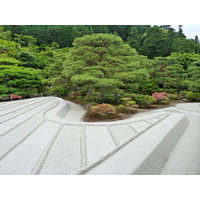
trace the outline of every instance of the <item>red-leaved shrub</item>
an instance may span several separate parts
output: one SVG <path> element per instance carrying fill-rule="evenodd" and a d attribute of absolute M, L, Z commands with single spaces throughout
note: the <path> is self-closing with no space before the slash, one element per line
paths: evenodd
<path fill-rule="evenodd" d="M 168 99 L 168 94 L 165 92 L 161 92 L 159 93 L 153 93 L 152 96 L 156 101 L 156 102 L 167 101 Z"/>
<path fill-rule="evenodd" d="M 13 99 L 22 99 L 22 96 L 18 95 L 12 95 L 14 94 L 10 95 L 10 98 Z"/>
<path fill-rule="evenodd" d="M 99 104 L 97 105 L 92 107 L 90 111 L 92 114 L 96 114 L 101 116 L 114 115 L 116 112 L 116 110 L 112 105 L 108 104 Z"/>

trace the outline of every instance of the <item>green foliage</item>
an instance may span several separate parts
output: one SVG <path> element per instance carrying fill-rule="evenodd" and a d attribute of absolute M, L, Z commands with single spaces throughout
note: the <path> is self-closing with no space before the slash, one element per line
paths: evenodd
<path fill-rule="evenodd" d="M 42 78 L 37 70 L 30 68 L 26 68 L 15 66 L 4 65 L 0 65 L 0 79 L 1 91 L 0 96 L 1 94 L 5 94 L 28 95 L 36 94 L 38 89 L 39 89 L 43 83 L 42 80 Z"/>
<path fill-rule="evenodd" d="M 133 100 L 141 107 L 147 107 L 151 104 L 155 103 L 156 102 L 154 98 L 152 96 L 146 95 L 142 95 L 136 94 L 138 95 L 134 95 Z"/>
<path fill-rule="evenodd" d="M 155 79 L 150 79 L 149 81 L 144 84 L 141 84 L 140 87 L 141 92 L 144 94 L 150 95 L 156 91 L 160 90 L 159 89 L 158 84 L 157 84 Z"/>
<path fill-rule="evenodd" d="M 184 35 L 181 24 L 177 32 L 168 25 L 154 26 L 124 25 L 126 26 L 116 25 L 67 25 L 63 26 L 59 25 L 53 26 L 21 25 L 19 26 L 0 26 L 0 66 L 3 67 L 0 71 L 1 76 L 0 80 L 1 86 L 0 90 L 3 96 L 14 92 L 18 94 L 23 90 L 23 94 L 42 92 L 46 94 L 65 95 L 75 91 L 79 92 L 82 97 L 91 99 L 94 102 L 116 104 L 124 103 L 121 98 L 125 97 L 132 98 L 130 101 L 136 101 L 131 97 L 127 96 L 132 93 L 150 95 L 155 92 L 160 92 L 164 91 L 172 93 L 171 99 L 177 98 L 179 93 L 184 90 L 188 92 L 200 93 L 200 45 L 198 37 L 194 39 L 187 39 Z M 38 69 L 42 69 L 34 71 L 35 75 L 38 79 L 30 75 L 33 72 L 31 68 Z"/>
<path fill-rule="evenodd" d="M 188 89 L 193 92 L 198 92 L 196 93 L 200 92 L 200 59 L 197 61 L 192 62 L 190 66 L 188 67 L 187 72 L 188 70 L 188 75 L 189 85 Z"/>
<path fill-rule="evenodd" d="M 91 35 L 87 35 L 81 38 L 76 39 L 73 44 L 74 48 L 69 51 L 69 55 L 68 59 L 65 63 L 65 68 L 63 74 L 68 82 L 74 87 L 87 87 L 89 92 L 89 96 L 93 96 L 93 91 L 96 90 L 100 91 L 100 97 L 104 97 L 105 94 L 113 94 L 117 95 L 124 90 L 130 90 L 137 85 L 143 83 L 148 80 L 148 74 L 144 68 L 144 61 L 146 58 L 141 59 L 140 57 L 134 49 L 131 49 L 129 45 L 123 43 L 122 39 L 114 35 L 104 34 L 95 34 Z"/>
<path fill-rule="evenodd" d="M 29 67 L 35 67 L 37 64 L 37 59 L 35 55 L 31 52 L 27 51 L 20 51 L 18 55 L 17 56 L 18 60 L 20 60 L 23 64 L 24 66 Z"/>
<path fill-rule="evenodd" d="M 144 38 L 143 37 L 142 54 L 145 55 L 146 55 L 151 59 L 155 57 L 162 56 L 169 56 L 171 51 L 171 42 L 170 37 L 166 33 L 162 31 L 162 29 L 157 26 L 155 26 L 150 29 L 148 29 Z"/>
<path fill-rule="evenodd" d="M 116 103 L 117 99 L 116 96 L 111 94 L 106 94 L 104 95 L 102 96 L 104 97 L 100 97 L 96 98 L 96 102 L 99 104 L 105 103 L 112 104 L 116 104 L 117 102 Z"/>
<path fill-rule="evenodd" d="M 189 66 L 190 66 L 192 62 L 200 60 L 200 56 L 199 54 L 183 53 L 172 53 L 170 57 L 176 59 L 177 63 L 181 65 L 182 65 L 184 70 L 187 70 Z"/>
<path fill-rule="evenodd" d="M 181 100 L 182 99 L 182 95 L 178 94 L 174 94 L 170 93 L 168 96 L 169 100 Z"/>
<path fill-rule="evenodd" d="M 12 57 L 0 57 L 0 65 L 17 65 L 15 66 L 20 65 L 23 64 L 18 60 Z"/>
<path fill-rule="evenodd" d="M 132 106 L 136 104 L 137 103 L 130 98 L 128 97 L 124 97 L 126 98 L 121 98 L 122 102 L 123 105 L 132 107 Z"/>
<path fill-rule="evenodd" d="M 116 111 L 119 113 L 124 113 L 131 114 L 135 113 L 136 109 L 135 111 L 135 107 L 138 107 L 135 105 L 134 107 L 130 106 L 126 106 L 122 104 L 121 104 L 117 106 L 116 107 Z"/>
<path fill-rule="evenodd" d="M 200 99 L 200 93 L 187 92 L 189 93 L 186 94 L 186 98 L 191 101 L 199 101 Z"/>
<path fill-rule="evenodd" d="M 194 41 L 192 40 L 181 37 L 182 38 L 178 38 L 174 40 L 172 47 L 172 51 L 178 53 L 195 53 L 195 47 L 196 45 Z"/>

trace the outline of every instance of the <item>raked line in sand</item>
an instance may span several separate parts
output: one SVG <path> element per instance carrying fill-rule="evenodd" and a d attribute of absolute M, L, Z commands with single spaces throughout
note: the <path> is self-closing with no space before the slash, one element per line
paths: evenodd
<path fill-rule="evenodd" d="M 0 174 L 50 174 L 54 175 L 83 174 L 199 174 L 199 137 L 200 128 L 198 124 L 200 116 L 200 107 L 198 103 L 190 104 L 179 104 L 174 107 L 143 113 L 128 119 L 114 122 L 99 122 L 95 123 L 81 122 L 86 110 L 78 105 L 56 97 L 41 97 L 31 99 L 0 103 Z M 187 162 L 182 162 L 184 155 L 188 157 Z M 191 157 L 191 146 L 194 151 Z M 195 163 L 195 166 L 190 163 Z"/>

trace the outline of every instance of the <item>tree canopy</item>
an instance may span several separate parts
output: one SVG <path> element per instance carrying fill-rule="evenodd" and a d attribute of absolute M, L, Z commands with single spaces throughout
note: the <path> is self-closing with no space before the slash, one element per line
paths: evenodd
<path fill-rule="evenodd" d="M 81 38 L 77 38 L 73 43 L 74 47 L 70 50 L 68 59 L 65 63 L 65 67 L 64 72 L 66 79 L 70 85 L 85 89 L 87 87 L 89 92 L 89 96 L 93 96 L 93 90 L 98 88 L 101 96 L 104 96 L 105 92 L 111 92 L 117 88 L 126 90 L 130 90 L 137 86 L 142 82 L 148 79 L 148 75 L 144 67 L 140 61 L 141 56 L 137 54 L 136 50 L 131 48 L 128 44 L 124 44 L 122 39 L 117 36 L 109 34 L 94 34 L 90 36 L 88 35 Z M 146 58 L 142 55 L 143 63 Z"/>
<path fill-rule="evenodd" d="M 74 93 L 82 96 L 82 98 L 88 98 L 92 99 L 96 102 L 111 102 L 125 95 L 136 93 L 141 94 L 150 95 L 155 92 L 163 91 L 175 93 L 180 93 L 181 91 L 200 92 L 199 74 L 200 64 L 200 45 L 198 35 L 193 39 L 187 39 L 180 24 L 178 32 L 169 25 L 152 26 L 148 25 L 73 25 L 47 25 L 23 25 L 8 26 L 0 26 L 0 84 L 1 82 L 0 96 L 9 95 L 13 93 L 17 94 L 26 95 L 52 94 L 66 96 Z"/>

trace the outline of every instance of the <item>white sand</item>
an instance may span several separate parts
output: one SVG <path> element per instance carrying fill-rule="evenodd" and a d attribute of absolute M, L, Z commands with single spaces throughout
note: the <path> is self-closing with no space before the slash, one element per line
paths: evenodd
<path fill-rule="evenodd" d="M 200 149 L 200 126 L 200 103 L 186 103 L 163 109 L 138 114 L 128 119 L 114 122 L 84 123 L 82 119 L 86 111 L 78 105 L 61 99 L 56 97 L 42 97 L 30 99 L 0 103 L 0 174 L 106 174 L 161 174 L 200 174 L 200 161 L 199 157 Z"/>

